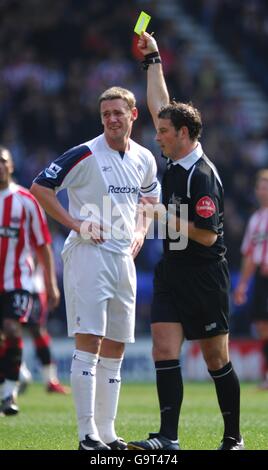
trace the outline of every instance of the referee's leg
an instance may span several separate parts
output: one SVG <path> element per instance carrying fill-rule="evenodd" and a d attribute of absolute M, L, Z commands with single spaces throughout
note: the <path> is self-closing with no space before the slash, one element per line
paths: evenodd
<path fill-rule="evenodd" d="M 220 334 L 220 335 L 205 339 L 200 340 L 200 346 L 210 374 L 214 381 L 219 405 L 224 421 L 224 430 L 223 441 L 230 438 L 238 443 L 242 442 L 240 432 L 240 387 L 238 378 L 229 359 L 228 334 Z"/>
<path fill-rule="evenodd" d="M 183 385 L 179 358 L 184 336 L 182 327 L 180 323 L 156 322 L 151 325 L 152 330 L 153 348 L 153 358 L 155 363 L 156 375 L 156 381 L 160 410 L 160 419 L 161 423 L 159 432 L 163 436 L 173 441 L 178 440 L 178 425 L 181 405 L 183 398 Z"/>

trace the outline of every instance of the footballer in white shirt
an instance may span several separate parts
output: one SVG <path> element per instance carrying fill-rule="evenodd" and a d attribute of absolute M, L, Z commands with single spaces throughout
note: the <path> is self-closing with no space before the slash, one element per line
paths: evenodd
<path fill-rule="evenodd" d="M 138 115 L 135 97 L 131 91 L 118 87 L 111 87 L 99 97 L 101 119 L 104 129 L 103 134 L 66 152 L 40 173 L 34 181 L 31 190 L 44 208 L 51 216 L 71 230 L 63 249 L 64 271 L 64 286 L 69 336 L 75 336 L 75 349 L 72 362 L 71 381 L 77 414 L 80 450 L 126 450 L 126 443 L 116 435 L 114 423 L 116 415 L 121 381 L 120 371 L 124 353 L 125 343 L 134 341 L 136 287 L 136 273 L 133 259 L 142 247 L 148 224 L 137 211 L 139 197 L 153 204 L 159 202 L 160 186 L 157 180 L 155 159 L 150 151 L 139 145 L 130 138 L 132 126 Z M 56 192 L 67 187 L 69 202 L 69 211 L 65 210 L 56 198 Z"/>

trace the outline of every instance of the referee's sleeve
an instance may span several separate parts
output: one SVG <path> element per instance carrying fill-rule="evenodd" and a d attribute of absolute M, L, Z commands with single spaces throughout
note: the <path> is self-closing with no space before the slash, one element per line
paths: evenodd
<path fill-rule="evenodd" d="M 193 212 L 193 221 L 196 227 L 203 229 L 210 230 L 218 234 L 222 228 L 223 210 L 223 205 L 222 201 L 223 197 L 222 189 L 219 185 L 215 177 L 210 177 L 205 174 L 199 173 L 196 178 L 192 181 L 191 194 L 191 201 Z"/>

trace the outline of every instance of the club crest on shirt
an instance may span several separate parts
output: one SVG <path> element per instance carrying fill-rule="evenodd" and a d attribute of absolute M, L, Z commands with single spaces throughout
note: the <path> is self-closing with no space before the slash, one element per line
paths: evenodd
<path fill-rule="evenodd" d="M 205 197 L 200 198 L 197 203 L 195 207 L 196 212 L 200 217 L 207 218 L 211 217 L 216 211 L 216 207 L 212 199 L 208 196 L 203 196 Z"/>

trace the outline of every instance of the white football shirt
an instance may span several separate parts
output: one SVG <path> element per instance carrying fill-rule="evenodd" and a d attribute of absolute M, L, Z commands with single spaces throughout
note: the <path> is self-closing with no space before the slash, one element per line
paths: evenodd
<path fill-rule="evenodd" d="M 134 235 L 137 205 L 139 196 L 160 198 L 160 185 L 156 176 L 157 171 L 154 157 L 150 151 L 130 139 L 128 151 L 123 155 L 109 147 L 104 134 L 69 150 L 59 157 L 34 180 L 35 183 L 54 189 L 58 192 L 62 189 L 67 188 L 69 203 L 69 211 L 72 217 L 79 220 L 94 220 L 102 223 L 106 229 L 106 241 L 100 247 L 107 250 L 119 253 L 129 253 L 129 248 Z M 64 252 L 75 244 L 83 242 L 90 243 L 90 239 L 86 239 L 72 230 L 65 243 Z"/>

